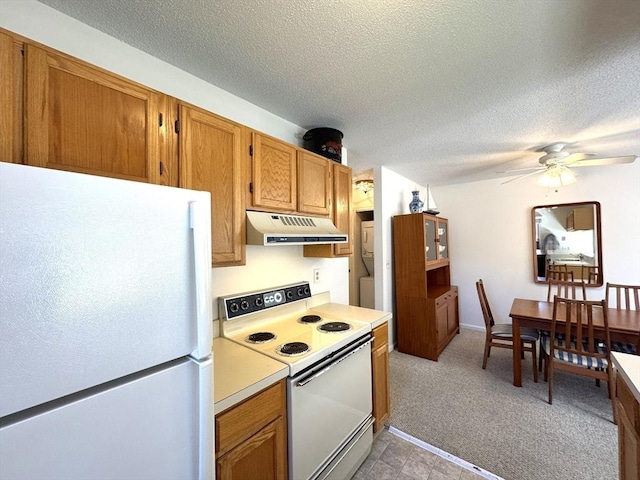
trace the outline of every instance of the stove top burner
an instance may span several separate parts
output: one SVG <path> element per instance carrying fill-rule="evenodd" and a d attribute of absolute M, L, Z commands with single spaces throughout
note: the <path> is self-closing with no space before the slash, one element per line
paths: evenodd
<path fill-rule="evenodd" d="M 323 319 L 318 315 L 303 315 L 299 320 L 300 323 L 317 323 L 321 321 Z"/>
<path fill-rule="evenodd" d="M 276 351 L 280 354 L 284 356 L 296 356 L 304 354 L 311 350 L 310 346 L 303 342 L 289 342 L 291 343 L 286 343 L 280 346 Z"/>
<path fill-rule="evenodd" d="M 266 343 L 271 341 L 275 339 L 276 335 L 270 332 L 257 332 L 251 334 L 247 336 L 245 340 L 250 343 Z"/>
<path fill-rule="evenodd" d="M 335 322 L 328 322 L 324 324 L 319 326 L 318 329 L 323 332 L 332 333 L 343 332 L 351 329 L 352 327 L 351 325 L 345 322 L 333 321 Z"/>

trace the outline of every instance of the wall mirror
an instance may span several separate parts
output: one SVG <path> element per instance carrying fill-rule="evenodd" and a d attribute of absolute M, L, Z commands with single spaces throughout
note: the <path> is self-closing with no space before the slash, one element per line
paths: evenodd
<path fill-rule="evenodd" d="M 557 271 L 566 271 L 575 282 L 583 281 L 587 287 L 595 287 L 603 285 L 600 206 L 599 202 L 584 202 L 568 204 L 546 205 L 533 207 L 531 213 L 532 222 L 534 282 L 543 283 Z"/>

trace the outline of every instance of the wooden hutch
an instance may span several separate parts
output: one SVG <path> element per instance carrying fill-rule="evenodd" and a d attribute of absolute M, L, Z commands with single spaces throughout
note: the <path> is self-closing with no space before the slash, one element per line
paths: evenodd
<path fill-rule="evenodd" d="M 439 355 L 459 331 L 458 300 L 458 288 L 450 284 L 449 233 L 448 220 L 431 215 L 421 213 L 393 216 L 394 261 L 395 277 L 397 345 L 400 352 L 406 353 L 436 361 Z"/>

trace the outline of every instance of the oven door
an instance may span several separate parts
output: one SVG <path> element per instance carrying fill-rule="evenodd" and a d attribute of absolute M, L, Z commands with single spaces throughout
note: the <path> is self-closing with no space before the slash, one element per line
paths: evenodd
<path fill-rule="evenodd" d="M 289 476 L 293 479 L 307 479 L 322 469 L 338 455 L 361 425 L 372 415 L 371 363 L 371 337 L 368 335 L 355 342 L 337 356 L 321 361 L 309 370 L 289 379 L 287 383 L 288 411 Z"/>

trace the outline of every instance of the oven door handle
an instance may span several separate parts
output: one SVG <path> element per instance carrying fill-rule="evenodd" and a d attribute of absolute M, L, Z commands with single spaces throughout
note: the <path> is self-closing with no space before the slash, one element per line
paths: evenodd
<path fill-rule="evenodd" d="M 348 358 L 360 350 L 364 348 L 374 341 L 373 337 L 371 337 L 356 347 L 326 366 L 324 368 L 301 380 L 296 382 L 296 387 L 302 387 L 306 385 L 312 381 L 325 373 L 335 366 Z"/>

